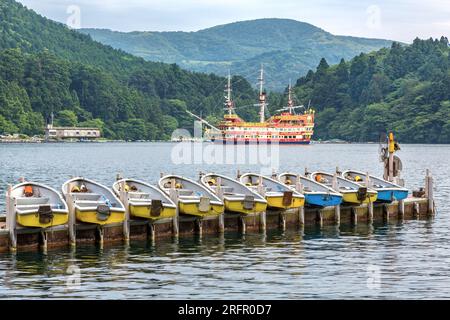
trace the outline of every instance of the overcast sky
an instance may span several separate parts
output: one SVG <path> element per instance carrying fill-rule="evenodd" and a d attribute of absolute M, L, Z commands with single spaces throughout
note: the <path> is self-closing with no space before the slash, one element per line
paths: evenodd
<path fill-rule="evenodd" d="M 135 0 L 19 0 L 24 5 L 51 19 L 71 24 L 75 27 L 94 28 L 106 28 L 121 31 L 194 31 L 213 26 L 237 21 L 261 18 L 289 18 L 310 23 L 335 34 L 388 39 L 410 42 L 417 36 L 421 38 L 450 36 L 450 0 L 301 0 Z"/>

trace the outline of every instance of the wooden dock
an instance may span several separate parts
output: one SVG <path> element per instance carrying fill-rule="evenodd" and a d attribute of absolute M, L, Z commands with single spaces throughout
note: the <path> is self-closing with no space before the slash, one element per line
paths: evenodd
<path fill-rule="evenodd" d="M 374 204 L 372 210 L 369 205 L 353 206 L 328 207 L 321 209 L 303 208 L 299 210 L 283 211 L 269 211 L 253 215 L 243 215 L 228 213 L 223 214 L 223 221 L 218 217 L 204 219 L 193 217 L 180 216 L 176 219 L 170 219 L 162 220 L 151 223 L 146 220 L 129 220 L 129 241 L 140 240 L 155 241 L 161 239 L 175 237 L 186 237 L 205 234 L 218 234 L 222 232 L 264 232 L 268 229 L 299 229 L 305 226 L 312 225 L 323 226 L 328 225 L 372 223 L 376 222 L 389 223 L 417 219 L 429 219 L 434 217 L 433 205 L 429 203 L 429 198 L 423 198 L 408 198 L 402 203 L 395 202 L 388 204 Z M 48 228 L 44 230 L 18 227 L 16 231 L 17 242 L 16 251 L 44 250 L 71 246 L 68 225 Z M 76 231 L 76 244 L 111 245 L 123 243 L 127 241 L 124 235 L 124 224 L 108 225 L 100 229 L 95 225 L 77 223 L 75 227 Z M 10 236 L 10 231 L 5 229 L 5 220 L 3 216 L 0 221 L 0 252 L 7 252 L 11 249 Z"/>

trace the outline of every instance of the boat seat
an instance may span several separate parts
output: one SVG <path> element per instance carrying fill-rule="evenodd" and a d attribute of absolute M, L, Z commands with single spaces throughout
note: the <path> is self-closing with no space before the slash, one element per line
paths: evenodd
<path fill-rule="evenodd" d="M 33 205 L 48 204 L 50 200 L 48 197 L 17 197 L 16 200 L 17 205 Z"/>
<path fill-rule="evenodd" d="M 194 191 L 193 190 L 185 189 L 177 189 L 178 195 L 181 196 L 190 196 L 194 194 Z"/>
<path fill-rule="evenodd" d="M 148 199 L 150 198 L 150 194 L 149 193 L 141 192 L 130 192 L 127 194 L 131 197 L 129 198 L 136 199 Z"/>
<path fill-rule="evenodd" d="M 77 205 L 81 207 L 96 207 L 100 205 L 105 205 L 106 203 L 106 201 L 97 201 L 81 200 L 77 200 L 75 201 L 76 205 Z"/>
<path fill-rule="evenodd" d="M 71 193 L 72 198 L 77 201 L 98 201 L 101 197 L 101 195 L 93 193 Z"/>

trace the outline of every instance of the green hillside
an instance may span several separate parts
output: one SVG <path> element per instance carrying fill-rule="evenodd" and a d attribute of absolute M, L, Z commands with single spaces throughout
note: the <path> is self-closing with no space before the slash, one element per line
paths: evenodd
<path fill-rule="evenodd" d="M 336 36 L 312 25 L 294 20 L 282 19 L 261 19 L 257 20 L 232 23 L 195 32 L 135 32 L 125 33 L 102 29 L 84 29 L 80 32 L 90 34 L 95 40 L 144 58 L 150 61 L 158 61 L 172 63 L 176 63 L 182 67 L 190 70 L 225 75 L 229 69 L 247 78 L 251 83 L 255 82 L 260 64 L 264 63 L 268 70 L 269 79 L 267 85 L 269 89 L 281 90 L 285 88 L 289 79 L 296 79 L 317 65 L 322 57 L 326 58 L 330 63 L 338 63 L 341 58 L 349 59 L 362 52 L 368 52 L 391 46 L 391 41 L 340 36 Z"/>
<path fill-rule="evenodd" d="M 51 113 L 55 112 L 57 123 L 68 125 L 99 125 L 107 137 L 122 139 L 144 139 L 167 138 L 175 127 L 192 127 L 192 119 L 183 110 L 187 108 L 199 113 L 207 114 L 221 108 L 222 100 L 222 90 L 226 79 L 216 76 L 185 71 L 174 65 L 150 62 L 93 41 L 89 36 L 70 30 L 65 26 L 45 18 L 26 8 L 12 0 L 0 0 L 0 134 L 17 132 L 29 134 L 42 133 L 43 124 L 49 119 Z M 239 78 L 235 78 L 241 82 L 235 93 L 243 99 L 242 103 L 248 104 L 254 93 L 250 85 Z"/>
<path fill-rule="evenodd" d="M 350 141 L 377 141 L 379 133 L 394 129 L 400 141 L 418 143 L 450 143 L 450 50 L 447 38 L 443 37 L 439 40 L 416 40 L 409 47 L 394 43 L 390 49 L 384 49 L 368 54 L 361 54 L 348 62 L 342 61 L 339 65 L 330 66 L 323 58 L 315 72 L 310 71 L 306 76 L 299 79 L 294 91 L 301 102 L 310 100 L 317 111 L 316 132 L 315 139 L 342 139 Z"/>

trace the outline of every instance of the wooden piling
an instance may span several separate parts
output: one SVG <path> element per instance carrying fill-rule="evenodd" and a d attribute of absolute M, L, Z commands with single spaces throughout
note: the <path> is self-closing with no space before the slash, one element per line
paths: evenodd
<path fill-rule="evenodd" d="M 221 187 L 221 178 L 219 177 L 217 177 L 216 185 L 217 184 L 216 190 L 216 194 L 223 203 L 224 203 L 224 193 L 222 188 Z M 225 232 L 225 227 L 224 218 L 225 212 L 223 212 L 219 215 L 218 220 L 218 226 L 220 234 Z"/>
<path fill-rule="evenodd" d="M 66 202 L 68 206 L 69 213 L 68 222 L 68 228 L 69 242 L 71 246 L 76 246 L 76 218 L 75 207 L 75 203 L 73 199 L 71 191 L 73 186 L 69 183 L 67 187 L 68 187 L 66 198 Z"/>
<path fill-rule="evenodd" d="M 388 204 L 384 204 L 383 207 L 383 218 L 385 223 L 389 223 L 390 217 L 389 209 L 389 205 Z"/>
<path fill-rule="evenodd" d="M 323 213 L 321 209 L 317 209 L 316 212 L 316 221 L 319 226 L 319 227 L 323 227 Z"/>
<path fill-rule="evenodd" d="M 260 230 L 261 232 L 265 232 L 266 230 L 266 211 L 262 211 L 264 212 L 260 212 Z"/>
<path fill-rule="evenodd" d="M 170 198 L 174 203 L 176 207 L 176 213 L 175 215 L 172 219 L 172 233 L 174 237 L 178 237 L 179 235 L 179 203 L 177 191 L 174 186 L 176 184 L 172 183 L 171 184 L 171 189 L 169 190 L 169 194 Z"/>
<path fill-rule="evenodd" d="M 130 239 L 130 214 L 129 197 L 128 193 L 126 190 L 126 183 L 127 182 L 123 181 L 120 184 L 120 199 L 125 209 L 125 215 L 123 223 L 123 234 L 125 243 L 129 243 Z"/>
<path fill-rule="evenodd" d="M 352 223 L 355 227 L 358 223 L 358 217 L 357 208 L 355 207 L 351 207 L 351 217 Z"/>
<path fill-rule="evenodd" d="M 6 226 L 9 231 L 9 236 L 10 250 L 12 251 L 16 251 L 17 245 L 17 233 L 16 218 L 15 209 L 16 205 L 16 201 L 12 196 L 12 185 L 8 185 L 7 189 L 6 198 Z"/>
<path fill-rule="evenodd" d="M 400 200 L 399 202 L 398 200 L 398 211 L 399 219 L 403 221 L 405 214 L 405 205 L 404 200 Z"/>
<path fill-rule="evenodd" d="M 428 207 L 427 214 L 430 215 L 434 215 L 434 192 L 433 188 L 434 183 L 433 178 L 431 174 L 429 169 L 426 170 L 425 187 L 426 185 L 425 193 L 428 200 Z"/>
<path fill-rule="evenodd" d="M 335 216 L 335 224 L 340 225 L 340 219 L 341 221 L 340 215 L 341 213 L 340 208 L 341 210 L 340 205 L 336 205 L 334 210 Z M 337 178 L 337 174 L 336 172 L 333 176 L 332 183 L 332 189 L 337 192 L 339 193 L 339 188 Z M 338 171 L 338 168 L 337 169 Z"/>
<path fill-rule="evenodd" d="M 280 221 L 280 229 L 281 227 L 282 231 L 285 231 L 286 229 L 286 219 L 285 212 L 281 212 L 279 215 Z"/>
<path fill-rule="evenodd" d="M 305 210 L 304 206 L 303 206 L 299 208 L 299 224 L 300 226 L 304 226 L 305 222 Z"/>

